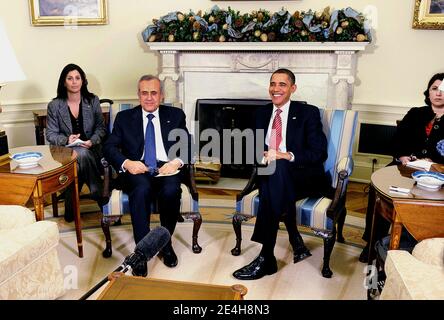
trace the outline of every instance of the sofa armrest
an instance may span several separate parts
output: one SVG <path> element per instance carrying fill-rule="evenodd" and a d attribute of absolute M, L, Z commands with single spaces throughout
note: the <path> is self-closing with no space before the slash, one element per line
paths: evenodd
<path fill-rule="evenodd" d="M 384 267 L 387 277 L 384 287 L 380 297 L 381 300 L 407 300 L 411 299 L 415 300 L 426 299 L 444 299 L 444 288 L 441 283 L 444 283 L 444 268 L 425 263 L 417 259 L 405 250 L 389 250 L 387 256 Z"/>
<path fill-rule="evenodd" d="M 14 205 L 0 205 L 0 230 L 13 229 L 13 228 L 22 227 L 36 222 L 35 213 L 26 207 Z"/>
<path fill-rule="evenodd" d="M 420 261 L 429 264 L 442 267 L 444 268 L 444 238 L 428 238 L 430 239 L 425 239 L 419 242 L 415 247 L 412 253 L 413 256 Z"/>

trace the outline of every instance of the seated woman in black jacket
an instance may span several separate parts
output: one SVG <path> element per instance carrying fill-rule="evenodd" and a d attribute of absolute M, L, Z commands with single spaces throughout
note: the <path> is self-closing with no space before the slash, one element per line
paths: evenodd
<path fill-rule="evenodd" d="M 444 77 L 444 73 L 436 73 L 429 81 L 427 88 L 424 92 L 426 106 L 420 107 L 415 107 L 409 110 L 397 127 L 393 145 L 394 155 L 393 153 L 394 160 L 388 165 L 406 165 L 408 161 L 412 161 L 418 159 L 423 159 L 437 163 L 444 164 L 444 156 L 438 151 L 437 146 L 438 142 L 444 139 L 444 92 L 439 89 Z M 366 216 L 366 227 L 363 236 L 363 240 L 370 242 L 371 225 L 373 210 L 373 204 L 374 200 L 370 194 Z M 375 227 L 375 239 L 378 240 L 387 235 L 390 227 L 390 223 L 383 219 L 378 219 L 378 223 Z M 369 250 L 368 243 L 359 257 L 359 261 L 363 262 L 367 262 Z"/>

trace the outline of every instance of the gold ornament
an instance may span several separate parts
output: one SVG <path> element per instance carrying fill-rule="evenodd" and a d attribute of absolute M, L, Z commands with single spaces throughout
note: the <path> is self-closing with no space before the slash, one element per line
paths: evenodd
<path fill-rule="evenodd" d="M 367 36 L 362 34 L 358 34 L 356 38 L 356 39 L 358 42 L 362 42 L 367 40 Z"/>

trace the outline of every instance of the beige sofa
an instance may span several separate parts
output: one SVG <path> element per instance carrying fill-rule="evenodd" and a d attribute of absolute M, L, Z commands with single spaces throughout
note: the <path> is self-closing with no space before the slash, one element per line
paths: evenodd
<path fill-rule="evenodd" d="M 385 270 L 387 277 L 383 290 L 380 297 L 381 300 L 427 300 L 431 299 L 436 300 L 444 300 L 444 238 L 431 238 L 423 240 L 417 244 L 411 254 L 406 251 L 400 250 L 389 250 L 385 264 Z"/>
<path fill-rule="evenodd" d="M 0 205 L 0 300 L 11 299 L 54 299 L 64 294 L 63 275 L 57 253 L 57 247 L 59 240 L 59 231 L 56 222 L 44 221 L 36 222 L 35 215 L 31 210 L 20 206 Z"/>

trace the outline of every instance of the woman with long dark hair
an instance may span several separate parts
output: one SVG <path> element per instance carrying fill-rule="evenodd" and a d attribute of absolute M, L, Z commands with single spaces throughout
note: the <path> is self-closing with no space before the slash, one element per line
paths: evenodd
<path fill-rule="evenodd" d="M 423 159 L 432 162 L 444 164 L 444 157 L 438 150 L 437 146 L 439 141 L 444 140 L 444 92 L 439 89 L 444 77 L 444 73 L 436 73 L 429 81 L 426 89 L 423 93 L 425 97 L 424 101 L 426 105 L 421 107 L 414 107 L 409 110 L 397 127 L 394 139 L 393 148 L 394 149 L 393 160 L 389 165 L 405 165 L 410 161 L 418 159 Z M 374 200 L 369 194 L 369 199 L 366 217 L 366 226 L 362 239 L 369 242 L 372 223 L 373 204 Z M 378 219 L 378 224 L 374 227 L 376 240 L 380 239 L 388 234 L 390 223 L 383 219 Z M 367 243 L 358 260 L 366 263 L 369 252 L 369 247 Z"/>
<path fill-rule="evenodd" d="M 84 71 L 77 64 L 68 64 L 63 68 L 58 81 L 57 92 L 57 96 L 48 104 L 46 138 L 51 145 L 64 146 L 71 146 L 77 155 L 77 163 L 79 183 L 79 189 L 85 182 L 90 190 L 92 198 L 98 202 L 99 206 L 102 206 L 103 185 L 99 168 L 100 160 L 102 156 L 101 148 L 101 144 L 106 134 L 106 130 L 100 105 L 99 98 L 87 89 L 88 82 Z M 65 217 L 65 221 L 73 221 L 73 216 L 72 207 L 69 202 L 70 197 L 66 194 Z"/>

